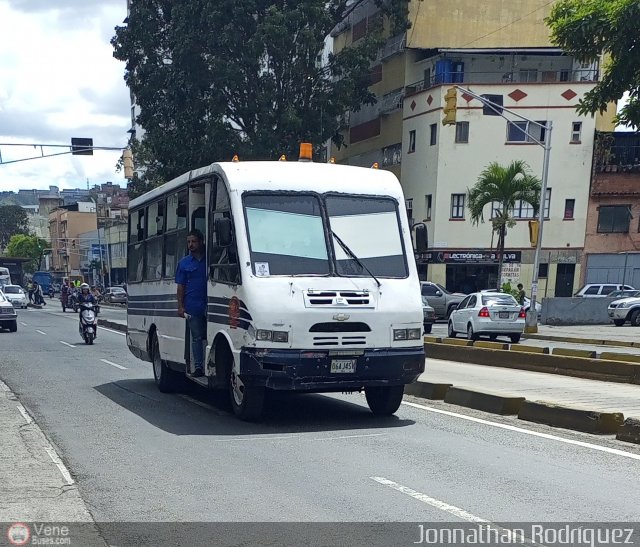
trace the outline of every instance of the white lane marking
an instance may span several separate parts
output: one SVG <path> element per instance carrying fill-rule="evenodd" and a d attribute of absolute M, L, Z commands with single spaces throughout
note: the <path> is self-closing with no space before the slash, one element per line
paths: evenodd
<path fill-rule="evenodd" d="M 488 523 L 489 521 L 468 512 L 462 509 L 409 488 L 383 477 L 369 477 L 373 480 L 385 486 L 389 487 L 414 498 L 420 501 L 450 514 L 458 518 L 471 522 L 484 523 Z"/>
<path fill-rule="evenodd" d="M 18 404 L 17 407 L 18 411 L 22 414 L 28 425 L 29 424 L 33 423 L 33 420 L 26 410 L 22 404 Z"/>
<path fill-rule="evenodd" d="M 385 436 L 387 433 L 378 433 L 374 434 L 360 434 L 350 435 L 338 436 L 322 437 L 310 439 L 308 440 L 314 441 L 337 440 L 357 438 L 376 437 L 381 436 Z"/>
<path fill-rule="evenodd" d="M 127 367 L 125 367 L 110 361 L 105 359 L 100 359 L 100 361 L 120 369 L 123 370 L 127 370 Z"/>
<path fill-rule="evenodd" d="M 70 473 L 52 446 L 48 446 L 44 448 L 53 462 L 58 468 L 66 481 L 68 485 L 73 485 L 74 481 L 70 474 Z"/>
<path fill-rule="evenodd" d="M 126 336 L 126 333 L 124 333 L 111 329 L 104 327 L 99 326 L 98 328 L 102 330 L 108 331 L 122 336 Z"/>
<path fill-rule="evenodd" d="M 37 330 L 35 331 L 43 335 L 47 335 L 48 334 L 40 330 Z"/>
<path fill-rule="evenodd" d="M 25 322 L 22 322 L 21 320 L 20 324 L 24 326 L 28 326 L 29 325 Z"/>
<path fill-rule="evenodd" d="M 508 528 L 504 528 L 490 521 L 466 511 L 465 510 L 419 492 L 390 480 L 383 477 L 369 477 L 374 481 L 407 495 L 417 500 L 456 517 L 469 522 L 490 525 L 490 527 L 505 534 L 505 539 L 508 539 L 508 543 L 526 543 L 529 545 L 541 545 L 533 542 L 518 532 Z"/>
<path fill-rule="evenodd" d="M 474 417 L 443 410 L 433 408 L 423 405 L 406 401 L 403 401 L 402 404 L 436 413 L 454 417 L 498 428 L 521 433 L 542 438 L 566 443 L 616 455 L 636 460 L 640 460 L 640 455 L 617 449 L 565 438 L 545 433 L 530 430 L 511 425 L 498 423 Z"/>
<path fill-rule="evenodd" d="M 76 346 L 61 340 L 60 342 L 59 340 L 60 343 L 72 348 L 75 348 Z"/>

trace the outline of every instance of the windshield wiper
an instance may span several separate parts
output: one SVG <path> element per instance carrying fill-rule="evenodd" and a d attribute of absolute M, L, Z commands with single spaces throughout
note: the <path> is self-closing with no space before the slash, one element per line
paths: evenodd
<path fill-rule="evenodd" d="M 333 236 L 347 255 L 348 255 L 364 270 L 374 279 L 380 288 L 381 284 L 374 274 L 367 268 L 353 252 L 340 238 L 333 230 L 331 232 Z"/>

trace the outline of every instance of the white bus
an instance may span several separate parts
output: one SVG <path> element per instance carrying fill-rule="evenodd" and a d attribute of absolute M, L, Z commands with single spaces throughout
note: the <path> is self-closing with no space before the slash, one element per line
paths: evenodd
<path fill-rule="evenodd" d="M 156 382 L 161 392 L 175 391 L 186 377 L 211 389 L 229 389 L 231 405 L 238 418 L 252 421 L 261 415 L 266 389 L 306 392 L 363 392 L 373 413 L 387 416 L 399 409 L 405 385 L 412 382 L 424 371 L 423 312 L 409 226 L 400 185 L 394 174 L 382 170 L 309 162 L 220 162 L 189 172 L 133 200 L 129 207 L 127 344 L 133 354 L 152 363 Z M 190 340 L 186 321 L 178 316 L 175 277 L 176 264 L 186 253 L 186 235 L 193 227 L 202 231 L 206 242 L 208 319 L 204 377 L 190 377 Z"/>

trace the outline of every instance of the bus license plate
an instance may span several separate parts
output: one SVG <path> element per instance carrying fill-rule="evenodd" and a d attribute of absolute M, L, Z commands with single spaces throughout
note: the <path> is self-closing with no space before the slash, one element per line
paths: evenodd
<path fill-rule="evenodd" d="M 510 315 L 509 312 L 499 312 L 499 318 L 502 319 L 508 319 Z"/>
<path fill-rule="evenodd" d="M 357 360 L 353 359 L 337 359 L 331 361 L 330 373 L 355 373 L 356 365 Z"/>

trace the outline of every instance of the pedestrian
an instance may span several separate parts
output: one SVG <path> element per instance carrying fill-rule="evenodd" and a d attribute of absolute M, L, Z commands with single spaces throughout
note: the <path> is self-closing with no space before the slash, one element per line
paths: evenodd
<path fill-rule="evenodd" d="M 34 281 L 33 286 L 33 291 L 34 303 L 37 305 L 46 305 L 43 294 L 41 285 Z"/>
<path fill-rule="evenodd" d="M 32 303 L 33 303 L 33 299 L 34 285 L 30 280 L 28 284 L 27 283 L 27 287 L 29 302 Z"/>
<path fill-rule="evenodd" d="M 525 302 L 526 295 L 522 283 L 518 283 L 517 288 L 518 289 L 517 296 L 517 300 L 520 305 L 523 306 Z"/>
<path fill-rule="evenodd" d="M 190 333 L 194 368 L 192 376 L 199 377 L 205 375 L 203 366 L 204 354 L 203 344 L 206 340 L 207 334 L 206 330 L 207 324 L 206 318 L 207 304 L 207 278 L 204 237 L 201 231 L 194 229 L 187 234 L 187 246 L 189 254 L 180 260 L 177 266 L 175 277 L 177 288 L 178 315 L 187 319 Z"/>

